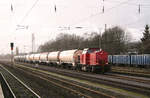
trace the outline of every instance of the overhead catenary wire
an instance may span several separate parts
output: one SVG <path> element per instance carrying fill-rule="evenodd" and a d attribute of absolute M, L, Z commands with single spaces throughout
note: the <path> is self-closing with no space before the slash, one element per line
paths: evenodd
<path fill-rule="evenodd" d="M 57 12 L 57 8 L 56 5 L 54 6 L 55 14 Z"/>
<path fill-rule="evenodd" d="M 33 9 L 35 7 L 39 0 L 36 0 L 34 3 L 24 16 L 20 22 L 20 24 L 25 20 Z"/>
<path fill-rule="evenodd" d="M 127 3 L 128 5 L 139 6 L 139 3 L 130 2 Z M 117 3 L 121 3 L 120 0 L 116 1 L 117 0 L 112 0 L 110 1 L 111 0 L 105 2 Z M 150 7 L 150 4 L 145 4 L 141 3 L 140 2 L 141 6 L 146 7 Z"/>
<path fill-rule="evenodd" d="M 141 5 L 139 3 L 139 10 L 138 11 L 140 15 L 141 12 Z"/>
<path fill-rule="evenodd" d="M 79 22 L 74 23 L 69 26 L 73 26 L 80 23 L 88 20 L 89 19 L 98 15 L 104 14 L 103 11 L 101 12 L 99 12 L 84 18 L 79 20 Z M 129 2 L 131 0 L 126 0 L 128 1 L 122 2 L 118 4 L 117 5 L 105 10 L 105 13 L 107 13 L 112 10 L 120 6 Z"/>
<path fill-rule="evenodd" d="M 11 12 L 13 12 L 13 6 L 11 2 Z"/>
<path fill-rule="evenodd" d="M 124 4 L 133 4 L 133 5 L 138 5 L 134 3 L 130 3 L 130 2 L 128 2 L 129 0 L 126 1 L 125 2 L 120 2 L 120 1 L 112 1 L 112 2 L 119 2 L 119 4 L 116 5 L 116 6 L 114 6 L 108 9 L 105 9 L 104 5 L 102 7 L 104 8 L 102 8 L 102 12 L 99 12 L 89 16 L 89 17 L 86 17 L 79 20 L 79 23 L 83 22 L 93 17 L 97 16 L 97 15 L 104 14 L 104 12 L 107 13 L 115 8 L 116 8 Z M 29 9 L 29 11 L 25 14 L 25 16 L 22 18 L 22 20 L 21 20 L 20 24 L 25 21 L 24 21 L 28 16 L 30 14 L 33 8 L 34 8 L 39 0 L 36 0 L 35 3 L 32 5 L 32 7 Z M 139 10 L 139 13 L 141 12 L 141 8 L 142 6 L 148 6 L 148 5 L 140 4 L 140 10 Z M 54 10 L 55 10 L 55 12 L 58 10 L 56 9 L 56 5 L 54 5 Z M 78 22 L 71 24 L 71 26 L 74 25 L 78 24 Z M 103 0 L 104 3 L 106 0 Z M 139 5 L 139 4 L 138 4 Z"/>
<path fill-rule="evenodd" d="M 89 16 L 89 17 L 84 18 L 80 20 L 78 20 L 80 21 L 73 24 L 72 25 L 72 26 L 78 24 L 82 23 L 83 22 L 88 20 L 89 19 L 98 15 L 102 15 L 100 14 L 104 15 L 104 11 L 107 13 L 108 12 L 114 9 L 115 8 L 116 8 L 124 4 L 134 5 L 138 7 L 138 13 L 141 14 L 141 8 L 144 9 L 142 8 L 146 8 L 150 7 L 150 5 L 141 3 L 137 4 L 138 3 L 133 3 L 127 2 L 130 0 L 128 0 L 124 2 L 116 1 L 114 1 L 120 3 L 115 6 L 108 9 L 104 10 L 104 4 L 103 5 L 103 8 L 101 13 L 97 13 Z M 139 19 L 133 22 L 128 23 L 129 25 L 133 25 L 132 24 L 142 20 L 143 19 Z M 103 3 L 104 3 L 104 0 L 103 1 Z M 127 25 L 127 24 L 126 23 L 126 25 Z"/>
<path fill-rule="evenodd" d="M 28 13 L 25 13 L 24 17 L 22 19 L 18 25 L 17 23 L 17 28 L 15 28 L 15 29 L 13 32 L 17 31 L 15 30 L 23 29 L 28 29 L 28 26 L 21 25 L 31 12 L 38 2 L 40 0 L 36 0 L 31 7 L 27 12 Z M 14 10 L 14 7 L 12 3 L 10 7 L 12 7 L 10 9 L 13 14 Z M 13 34 L 14 38 L 14 42 L 16 43 L 16 38 Z"/>
<path fill-rule="evenodd" d="M 125 26 L 130 26 L 136 24 L 138 21 L 138 23 L 142 21 L 144 17 L 142 17 L 138 19 L 129 23 L 125 24 Z M 147 24 L 149 24 L 148 22 Z"/>

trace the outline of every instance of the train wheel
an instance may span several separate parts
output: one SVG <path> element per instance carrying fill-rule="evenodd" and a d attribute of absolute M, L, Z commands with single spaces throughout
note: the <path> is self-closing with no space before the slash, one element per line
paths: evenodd
<path fill-rule="evenodd" d="M 78 64 L 76 67 L 78 71 L 81 71 L 82 66 Z"/>
<path fill-rule="evenodd" d="M 82 66 L 82 70 L 85 71 L 87 71 L 87 67 L 86 66 Z"/>
<path fill-rule="evenodd" d="M 91 71 L 91 72 L 95 72 L 96 70 L 96 69 L 93 65 Z"/>
<path fill-rule="evenodd" d="M 110 72 L 111 70 L 111 65 L 108 65 L 104 67 L 104 71 L 106 72 Z"/>
<path fill-rule="evenodd" d="M 103 68 L 101 68 L 101 72 L 103 75 L 105 71 L 104 66 L 105 65 L 100 66 Z"/>

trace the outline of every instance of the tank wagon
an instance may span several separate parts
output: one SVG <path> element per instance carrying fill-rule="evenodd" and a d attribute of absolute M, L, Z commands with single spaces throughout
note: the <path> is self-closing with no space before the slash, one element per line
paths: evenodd
<path fill-rule="evenodd" d="M 32 54 L 28 56 L 28 61 L 31 63 L 35 62 L 34 61 L 34 55 L 36 54 Z"/>
<path fill-rule="evenodd" d="M 55 65 L 55 64 L 59 64 L 59 57 L 60 51 L 56 51 L 54 52 L 49 52 L 47 60 L 48 64 Z"/>
<path fill-rule="evenodd" d="M 40 57 L 40 53 L 36 53 L 38 54 L 34 54 L 34 59 L 33 63 L 39 63 L 40 58 L 38 57 Z"/>
<path fill-rule="evenodd" d="M 35 54 L 31 54 L 25 55 L 27 57 L 23 59 L 28 63 L 32 63 L 45 64 L 56 66 L 60 66 L 66 68 L 81 70 L 95 72 L 102 72 L 102 73 L 106 72 L 110 70 L 110 65 L 108 65 L 108 56 L 107 52 L 104 51 L 99 48 L 86 48 L 88 49 L 81 50 L 77 49 L 71 50 L 60 51 L 48 52 Z M 15 56 L 15 61 L 20 61 L 20 58 L 23 56 Z"/>
<path fill-rule="evenodd" d="M 39 63 L 46 64 L 48 60 L 47 56 L 48 58 L 48 52 L 44 52 L 46 53 L 40 53 L 39 58 Z"/>
<path fill-rule="evenodd" d="M 146 67 L 146 68 L 150 67 L 150 54 L 143 54 L 139 55 L 109 55 L 108 58 L 108 62 L 111 64 L 118 65 L 129 66 L 142 67 Z"/>
<path fill-rule="evenodd" d="M 73 68 L 77 68 L 78 64 L 79 66 L 80 60 L 80 55 L 82 54 L 82 50 L 74 49 L 76 50 L 71 50 L 61 51 L 59 55 L 59 63 L 65 65 L 69 66 L 70 68 L 72 65 Z"/>
<path fill-rule="evenodd" d="M 27 55 L 24 56 L 26 57 L 24 61 L 28 63 L 30 63 L 29 55 L 30 56 L 28 53 Z"/>

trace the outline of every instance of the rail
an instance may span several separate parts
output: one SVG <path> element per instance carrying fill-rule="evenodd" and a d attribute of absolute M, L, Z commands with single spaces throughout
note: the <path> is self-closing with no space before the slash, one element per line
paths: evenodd
<path fill-rule="evenodd" d="M 30 96 L 31 97 L 32 96 L 34 98 L 42 98 L 37 94 L 30 88 L 25 84 L 18 78 L 14 75 L 8 70 L 4 67 L 2 66 L 0 66 L 3 70 L 3 73 L 5 70 L 5 74 L 7 71 L 7 76 L 9 72 L 9 77 L 8 75 L 6 80 L 5 78 L 5 81 L 9 79 L 9 80 L 8 84 L 6 81 L 7 85 L 9 84 L 8 88 L 9 86 L 9 90 L 10 88 L 12 93 L 13 91 L 13 97 L 5 97 L 8 98 L 17 98 L 17 96 L 22 97 L 20 96 L 25 97 L 26 95 L 26 97 Z M 4 76 L 3 77 L 4 79 Z"/>
<path fill-rule="evenodd" d="M 5 98 L 16 98 L 16 97 L 9 85 L 2 73 L 0 71 L 0 80 L 3 92 Z"/>

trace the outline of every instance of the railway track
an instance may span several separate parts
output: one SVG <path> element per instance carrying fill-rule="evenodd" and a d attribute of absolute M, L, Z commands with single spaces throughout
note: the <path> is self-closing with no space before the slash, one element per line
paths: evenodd
<path fill-rule="evenodd" d="M 150 70 L 148 69 L 137 68 L 127 67 L 123 67 L 113 66 L 112 68 L 112 72 L 116 73 L 125 74 L 126 74 L 134 76 L 148 77 L 150 77 Z"/>
<path fill-rule="evenodd" d="M 29 84 L 27 85 L 35 90 L 33 91 L 36 91 L 41 97 L 42 98 L 48 98 L 46 97 L 55 98 L 59 98 L 61 97 L 68 98 L 72 97 L 70 98 L 80 98 L 80 95 L 75 94 L 68 90 L 68 91 L 65 89 L 53 84 L 46 80 L 47 78 L 37 77 L 31 75 L 30 72 L 28 72 L 21 70 L 18 68 L 16 67 L 18 66 L 12 66 L 5 64 L 4 65 L 5 67 L 13 73 L 17 75 L 19 77 L 27 84 Z M 35 97 L 24 97 L 27 98 L 37 98 Z M 19 98 L 25 98 L 23 97 L 16 97 Z M 8 97 L 7 97 L 5 98 L 10 98 Z M 16 72 L 18 73 L 15 73 Z"/>
<path fill-rule="evenodd" d="M 121 82 L 127 80 L 127 79 L 129 80 L 126 75 L 126 78 L 123 78 L 123 75 L 121 78 L 122 81 L 118 80 L 120 81 L 116 80 L 121 77 L 117 76 L 109 75 L 101 75 L 88 73 L 82 72 L 78 72 L 70 70 L 60 69 L 59 69 L 52 67 L 45 66 L 39 65 L 35 67 L 34 65 L 30 64 L 24 64 L 18 65 L 17 63 L 17 66 L 24 66 L 24 68 L 26 68 L 31 67 L 28 69 L 32 68 L 39 70 L 45 73 L 50 72 L 56 73 L 62 75 L 71 77 L 76 78 L 83 80 L 86 80 L 92 82 L 94 84 L 103 84 L 109 86 L 111 86 L 108 88 L 113 90 L 113 88 L 111 88 L 111 87 L 115 87 L 115 91 L 116 89 L 117 88 L 122 89 L 127 91 L 128 92 L 123 92 L 120 94 L 123 94 L 122 97 L 119 93 L 119 95 L 114 95 L 115 96 L 120 96 L 120 98 L 123 98 L 124 95 L 129 95 L 127 94 L 133 92 L 135 92 L 130 95 L 129 96 L 131 97 L 135 97 L 133 96 L 132 95 L 136 94 L 136 93 L 141 94 L 143 94 L 145 98 L 145 96 L 150 96 L 150 91 L 149 87 L 142 86 L 130 84 L 130 82 L 128 83 L 123 82 L 123 83 Z M 140 79 L 136 79 L 138 80 L 133 81 L 133 82 L 137 81 L 136 82 L 140 82 Z M 111 78 L 116 78 L 114 77 L 118 78 L 112 81 Z M 109 92 L 109 95 L 113 95 L 114 94 Z M 130 76 L 130 81 L 134 79 L 131 78 Z M 27 69 L 23 69 L 26 70 L 27 70 Z M 137 83 L 133 83 L 135 84 Z M 146 84 L 145 82 L 144 84 Z M 96 89 L 98 89 L 97 87 Z M 116 91 L 114 92 L 116 93 Z M 139 96 L 138 94 L 137 96 Z"/>
<path fill-rule="evenodd" d="M 108 77 L 112 78 L 121 79 L 132 81 L 138 82 L 141 83 L 150 84 L 150 78 L 141 77 L 137 77 L 124 75 L 117 74 L 111 73 L 106 73 L 105 75 Z"/>
<path fill-rule="evenodd" d="M 8 97 L 11 98 L 15 98 L 15 96 L 13 92 L 12 91 L 12 90 L 9 85 L 2 73 L 0 73 L 0 81 L 3 93 L 3 97 L 8 98 Z"/>
<path fill-rule="evenodd" d="M 93 98 L 99 98 L 101 96 L 103 98 L 116 98 L 112 96 L 110 96 L 108 95 L 95 90 L 89 89 L 91 88 L 85 87 L 83 86 L 78 83 L 77 83 L 70 81 L 67 80 L 62 78 L 56 78 L 55 76 L 51 76 L 51 75 L 40 72 L 36 70 L 36 71 L 32 69 L 28 69 L 20 67 L 19 68 L 18 66 L 19 70 L 25 71 L 23 72 L 30 74 L 32 76 L 34 76 L 47 81 L 62 88 L 69 90 L 74 93 L 76 93 L 76 94 L 81 96 L 82 97 L 91 98 L 95 97 Z"/>
<path fill-rule="evenodd" d="M 142 80 L 138 79 L 134 81 L 133 80 L 133 79 L 131 78 L 127 79 L 130 80 L 132 80 L 132 83 L 131 85 L 130 82 L 130 81 L 129 82 L 129 83 L 126 83 L 127 77 L 125 78 L 122 77 L 122 80 L 120 80 L 114 79 L 113 81 L 109 78 L 111 77 L 107 75 L 107 78 L 106 75 L 102 76 L 104 75 L 98 75 L 96 74 L 92 75 L 94 74 L 89 74 L 82 72 L 76 73 L 78 72 L 73 71 L 63 70 L 52 68 L 52 69 L 48 67 L 45 67 L 45 68 L 39 66 L 37 69 L 41 69 L 42 68 L 42 70 L 50 71 L 56 73 L 63 75 L 72 77 L 86 80 L 90 81 L 94 83 L 98 83 L 108 85 L 119 88 L 134 92 L 143 94 L 149 96 L 150 96 L 150 88 L 146 86 L 143 86 L 143 83 L 141 86 L 141 83 L 145 80 L 141 81 L 143 80 L 141 79 Z M 139 85 L 136 85 L 135 81 L 138 82 L 140 82 Z M 118 76 L 115 78 L 119 78 Z M 29 64 L 24 64 L 27 65 Z M 105 76 L 106 78 L 104 78 Z"/>
<path fill-rule="evenodd" d="M 37 77 L 42 80 L 44 80 L 52 84 L 60 87 L 64 89 L 69 90 L 69 91 L 78 95 L 81 97 L 88 98 L 94 98 L 92 97 L 97 98 L 99 98 L 101 96 L 103 98 L 113 98 L 115 97 L 111 96 L 108 95 L 95 90 L 92 90 L 92 89 L 88 87 L 83 87 L 85 86 L 78 84 L 80 83 L 74 83 L 76 82 L 69 81 L 65 79 L 57 78 L 48 74 L 43 73 L 38 71 L 34 69 L 28 69 L 24 67 L 16 66 L 15 65 L 15 69 L 19 70 L 25 73 L 30 75 L 32 77 Z"/>
<path fill-rule="evenodd" d="M 2 76 L 8 86 L 8 87 L 10 90 L 12 95 L 11 98 L 39 98 L 41 97 L 37 94 L 30 88 L 25 84 L 18 78 L 9 71 L 4 67 L 1 65 L 0 66 L 0 70 L 2 74 Z M 6 95 L 8 93 L 4 93 L 5 95 L 4 96 L 8 98 L 9 97 L 10 98 L 10 96 Z M 6 92 L 8 91 L 3 91 Z"/>

